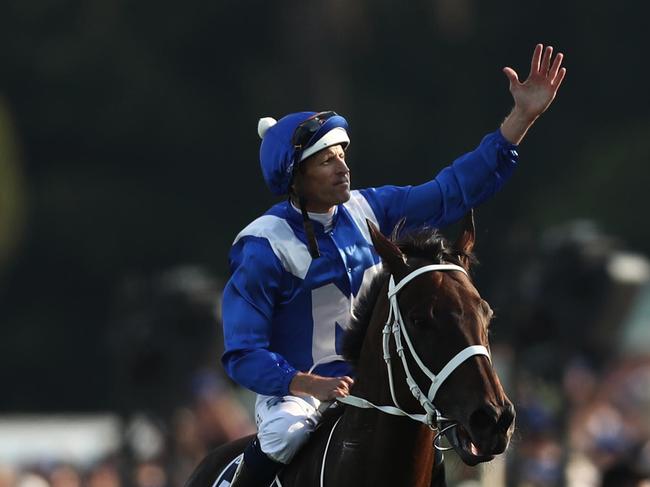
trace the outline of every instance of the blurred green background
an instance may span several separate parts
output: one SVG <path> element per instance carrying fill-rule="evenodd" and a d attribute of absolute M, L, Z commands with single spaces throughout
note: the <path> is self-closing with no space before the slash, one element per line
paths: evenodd
<path fill-rule="evenodd" d="M 538 122 L 520 148 L 521 166 L 504 191 L 477 211 L 479 257 L 484 263 L 477 273 L 487 298 L 507 303 L 490 284 L 490 276 L 509 272 L 495 264 L 513 262 L 512 245 L 534 243 L 544 228 L 578 218 L 591 219 L 631 249 L 650 254 L 650 227 L 644 220 L 650 176 L 650 108 L 647 22 L 650 4 L 638 1 L 528 1 L 480 2 L 476 0 L 382 1 L 192 2 L 104 0 L 3 0 L 0 16 L 0 380 L 6 389 L 0 397 L 0 411 L 88 411 L 116 407 L 110 337 L 125 280 L 149 276 L 182 265 L 200 266 L 221 280 L 227 279 L 227 251 L 237 232 L 274 202 L 263 183 L 258 164 L 257 118 L 301 110 L 335 109 L 350 121 L 352 143 L 348 155 L 355 187 L 424 182 L 498 126 L 512 106 L 502 66 L 513 66 L 524 79 L 535 42 L 550 44 L 565 53 L 568 75 L 553 106 Z"/>

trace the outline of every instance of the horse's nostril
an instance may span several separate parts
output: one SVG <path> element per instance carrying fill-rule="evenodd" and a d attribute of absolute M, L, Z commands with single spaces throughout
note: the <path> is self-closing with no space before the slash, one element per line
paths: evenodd
<path fill-rule="evenodd" d="M 514 421 L 515 417 L 514 406 L 509 402 L 503 409 L 497 423 L 498 428 L 503 431 L 507 431 L 510 427 Z"/>
<path fill-rule="evenodd" d="M 471 414 L 470 419 L 470 426 L 473 431 L 478 432 L 483 432 L 488 431 L 493 428 L 496 422 L 497 414 L 495 410 L 488 406 L 485 406 L 479 409 L 478 409 Z"/>
<path fill-rule="evenodd" d="M 501 408 L 496 409 L 490 406 L 486 405 L 475 411 L 470 417 L 470 426 L 474 432 L 505 432 L 509 429 L 513 422 L 515 417 L 514 409 L 512 404 L 508 404 Z"/>

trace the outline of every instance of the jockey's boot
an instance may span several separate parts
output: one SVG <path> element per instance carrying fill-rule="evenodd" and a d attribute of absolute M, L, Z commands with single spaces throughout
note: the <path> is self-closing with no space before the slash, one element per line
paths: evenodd
<path fill-rule="evenodd" d="M 236 471 L 230 487 L 269 487 L 275 478 L 280 469 L 284 466 L 283 464 L 272 460 L 265 454 L 261 450 L 258 439 L 256 439 L 245 449 L 243 459 Z"/>

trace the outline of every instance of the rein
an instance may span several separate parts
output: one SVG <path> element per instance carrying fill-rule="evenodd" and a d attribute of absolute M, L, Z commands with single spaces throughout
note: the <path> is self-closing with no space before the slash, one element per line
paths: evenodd
<path fill-rule="evenodd" d="M 343 398 L 336 398 L 339 402 L 352 406 L 362 408 L 374 408 L 391 415 L 404 416 L 423 423 L 438 433 L 434 439 L 434 445 L 437 449 L 442 450 L 436 443 L 442 433 L 456 425 L 452 420 L 443 416 L 433 403 L 437 392 L 442 384 L 456 368 L 472 356 L 479 355 L 485 356 L 491 361 L 490 355 L 486 347 L 479 345 L 471 345 L 460 351 L 446 364 L 438 374 L 434 374 L 422 361 L 414 348 L 404 323 L 397 299 L 397 295 L 402 288 L 412 280 L 422 274 L 435 271 L 459 271 L 467 275 L 467 271 L 461 266 L 450 264 L 434 264 L 419 268 L 409 274 L 396 284 L 392 275 L 390 277 L 388 295 L 390 306 L 389 314 L 383 330 L 383 357 L 386 364 L 390 389 L 393 405 L 383 406 L 376 405 L 366 399 L 351 395 Z M 400 407 L 396 397 L 391 364 L 390 340 L 391 334 L 395 341 L 397 354 L 401 359 L 406 375 L 405 379 L 411 393 L 418 401 L 424 410 L 424 414 L 412 414 L 405 411 Z M 402 342 L 402 334 L 411 355 L 420 369 L 431 381 L 427 394 L 423 393 L 421 388 L 414 379 L 411 373 L 406 359 L 405 348 Z M 443 427 L 443 423 L 453 423 L 448 425 Z"/>

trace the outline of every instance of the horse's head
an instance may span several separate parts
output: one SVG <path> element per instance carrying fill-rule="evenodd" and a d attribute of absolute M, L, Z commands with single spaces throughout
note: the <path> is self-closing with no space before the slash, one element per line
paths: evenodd
<path fill-rule="evenodd" d="M 377 228 L 369 224 L 374 246 L 381 257 L 385 268 L 397 283 L 417 269 L 433 264 L 452 264 L 460 267 L 440 270 L 435 268 L 411 278 L 397 293 L 397 304 L 409 346 L 404 345 L 408 368 L 423 394 L 427 395 L 437 410 L 457 426 L 448 429 L 445 434 L 456 451 L 465 463 L 472 465 L 489 460 L 506 449 L 514 427 L 514 409 L 502 387 L 489 357 L 488 331 L 492 315 L 491 307 L 481 296 L 465 271 L 469 271 L 475 238 L 473 218 L 471 214 L 466 217 L 463 232 L 454 244 L 450 245 L 434 231 L 424 231 L 414 237 L 394 242 L 382 235 Z M 418 405 L 405 382 L 398 377 L 405 370 L 395 354 L 393 360 L 397 399 L 410 407 Z M 430 387 L 434 375 L 442 382 L 434 393 Z M 408 349 L 411 345 L 424 367 L 421 367 Z M 449 364 L 464 349 L 467 355 L 458 358 L 458 365 Z M 445 368 L 451 373 L 445 378 L 439 375 Z M 391 346 L 394 354 L 396 348 L 394 342 Z"/>

